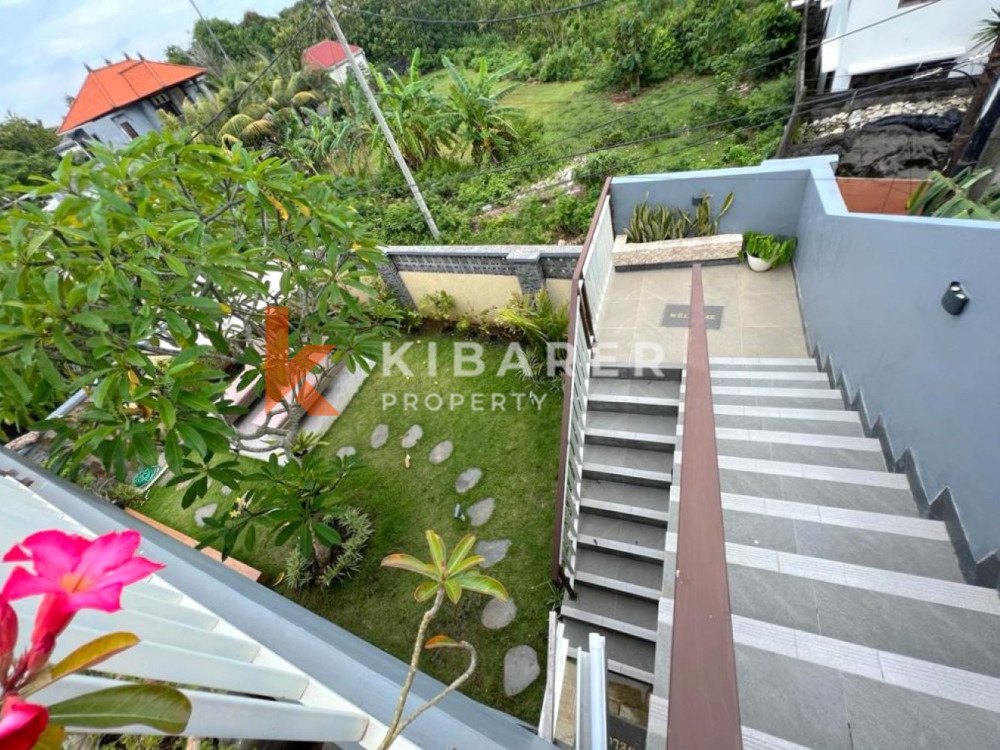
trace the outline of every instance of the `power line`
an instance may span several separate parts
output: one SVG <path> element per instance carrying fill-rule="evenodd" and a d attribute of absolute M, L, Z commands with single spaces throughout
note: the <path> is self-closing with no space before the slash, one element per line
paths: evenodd
<path fill-rule="evenodd" d="M 299 39 L 308 27 L 308 22 L 312 20 L 317 11 L 317 6 L 314 5 L 309 15 L 284 46 L 275 52 L 272 58 L 265 66 L 245 87 L 220 109 L 213 117 L 190 136 L 186 142 L 191 143 L 207 130 L 221 117 L 233 107 L 237 105 L 270 70 L 280 59 Z"/>
<path fill-rule="evenodd" d="M 477 26 L 512 22 L 565 13 L 585 9 L 604 4 L 610 0 L 589 0 L 576 5 L 535 12 L 503 17 L 496 17 L 485 19 L 450 19 L 404 16 L 383 13 L 345 6 L 340 6 L 340 10 L 346 13 L 366 16 L 385 20 L 432 25 L 446 25 Z"/>

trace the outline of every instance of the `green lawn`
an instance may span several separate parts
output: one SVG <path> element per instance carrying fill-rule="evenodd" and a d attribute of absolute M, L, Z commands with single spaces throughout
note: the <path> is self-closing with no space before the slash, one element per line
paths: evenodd
<path fill-rule="evenodd" d="M 452 518 L 456 501 L 465 507 L 488 496 L 496 499 L 496 512 L 476 534 L 483 540 L 510 539 L 513 543 L 505 560 L 485 571 L 503 581 L 519 609 L 515 622 L 501 631 L 488 631 L 480 625 L 480 613 L 487 600 L 483 596 L 466 594 L 456 608 L 448 604 L 431 629 L 473 643 L 479 649 L 480 665 L 464 691 L 473 697 L 531 722 L 537 721 L 542 699 L 544 674 L 521 695 L 508 699 L 503 692 L 503 656 L 509 648 L 526 643 L 535 649 L 544 671 L 550 589 L 548 585 L 562 393 L 548 386 L 527 382 L 515 371 L 496 377 L 505 349 L 494 345 L 486 346 L 484 375 L 476 377 L 454 377 L 451 338 L 425 337 L 415 342 L 405 358 L 413 374 L 409 379 L 396 370 L 390 378 L 374 372 L 326 437 L 331 452 L 344 445 L 354 445 L 364 466 L 343 483 L 343 499 L 370 512 L 376 529 L 361 570 L 351 579 L 328 588 L 282 593 L 395 655 L 408 660 L 415 629 L 424 608 L 411 599 L 418 577 L 404 572 L 379 568 L 382 556 L 402 550 L 427 558 L 424 529 L 438 530 L 450 546 L 470 530 L 468 523 Z M 180 510 L 178 489 L 154 488 L 142 512 L 198 538 L 203 532 L 193 522 L 193 509 Z M 421 668 L 447 683 L 464 669 L 464 656 L 434 651 L 424 657 Z M 279 571 L 284 554 L 263 538 L 254 550 L 239 549 L 237 557 L 267 572 Z M 455 493 L 454 481 L 464 468 L 479 466 L 485 472 L 480 484 L 465 495 Z M 411 466 L 407 469 L 399 437 L 413 424 L 422 425 L 424 437 L 411 452 Z M 484 411 L 470 409 L 473 393 L 508 395 L 507 411 L 490 411 L 490 395 L 486 395 Z M 453 455 L 441 465 L 432 466 L 427 459 L 432 446 L 448 438 L 456 444 Z M 369 448 L 369 435 L 380 421 L 390 425 L 390 440 L 380 451 Z M 427 409 L 422 398 L 431 392 L 443 395 L 446 406 L 437 411 Z M 533 393 L 542 400 L 540 409 L 525 395 L 521 411 L 514 411 L 513 393 Z M 437 342 L 437 376 L 428 375 L 428 345 Z M 420 396 L 419 410 L 402 410 L 406 392 Z M 448 405 L 449 394 L 463 395 L 466 404 L 450 412 Z M 396 394 L 399 405 L 383 411 L 383 394 Z M 204 502 L 219 502 L 222 514 L 228 505 L 215 490 Z"/>

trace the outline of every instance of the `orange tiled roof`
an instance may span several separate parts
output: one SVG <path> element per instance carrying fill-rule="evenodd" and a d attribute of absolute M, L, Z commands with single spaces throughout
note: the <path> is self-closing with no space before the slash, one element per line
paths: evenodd
<path fill-rule="evenodd" d="M 165 89 L 204 74 L 205 70 L 201 68 L 142 60 L 126 60 L 94 70 L 89 73 L 57 133 L 61 133 L 102 116 L 119 108 L 143 99 Z"/>
<path fill-rule="evenodd" d="M 348 60 L 346 52 L 340 43 L 329 40 L 324 40 L 306 49 L 302 55 L 302 66 L 316 69 L 330 69 Z M 352 44 L 350 48 L 353 54 L 357 54 L 363 51 L 360 47 Z"/>

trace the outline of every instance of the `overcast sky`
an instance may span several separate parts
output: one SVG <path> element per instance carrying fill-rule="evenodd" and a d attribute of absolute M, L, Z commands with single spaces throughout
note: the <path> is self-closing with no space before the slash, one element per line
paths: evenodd
<path fill-rule="evenodd" d="M 114 62 L 122 59 L 126 51 L 134 58 L 139 51 L 149 59 L 162 59 L 164 49 L 172 43 L 187 46 L 196 15 L 188 0 L 4 0 L 0 0 L 0 71 L 0 116 L 9 111 L 32 118 L 40 118 L 46 125 L 57 125 L 66 113 L 65 96 L 76 94 L 86 75 L 84 62 L 99 68 L 107 58 Z M 272 16 L 293 0 L 196 0 L 204 15 L 238 20 L 247 9 Z"/>

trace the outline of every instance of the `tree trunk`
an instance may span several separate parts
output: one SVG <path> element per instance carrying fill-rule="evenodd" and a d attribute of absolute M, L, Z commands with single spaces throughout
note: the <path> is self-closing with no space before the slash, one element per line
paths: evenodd
<path fill-rule="evenodd" d="M 970 101 L 959 129 L 953 140 L 946 170 L 949 175 L 953 175 L 968 165 L 964 159 L 964 155 L 984 108 L 986 102 L 1000 71 L 1000 36 L 997 36 L 983 72 L 977 80 L 973 95 Z"/>

